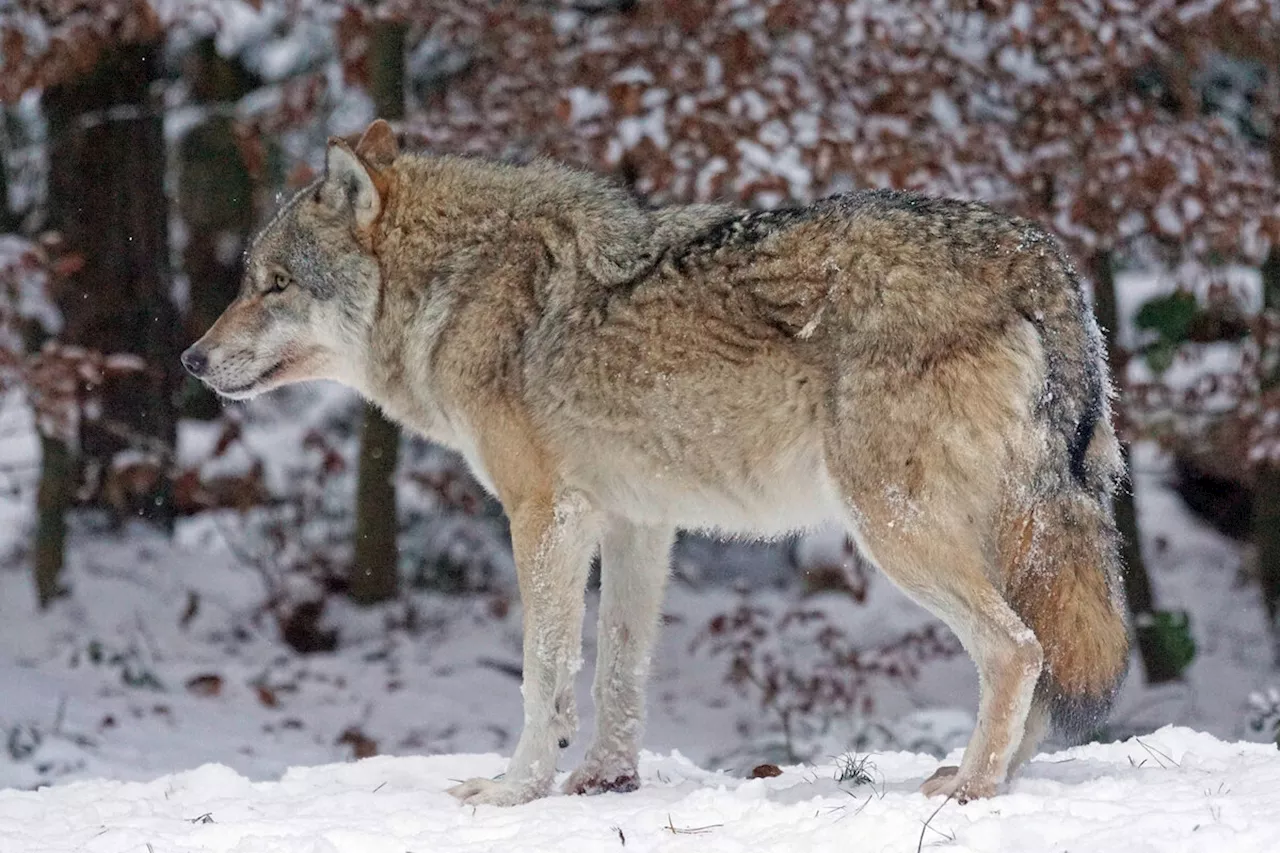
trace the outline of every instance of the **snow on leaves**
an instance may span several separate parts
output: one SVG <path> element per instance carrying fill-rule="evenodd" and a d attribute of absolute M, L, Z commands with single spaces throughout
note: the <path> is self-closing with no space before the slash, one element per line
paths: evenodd
<path fill-rule="evenodd" d="M 1274 67 L 1280 6 L 1275 0 L 1125 0 L 1028 2 L 772 0 L 671 0 L 606 4 L 390 0 L 359 4 L 336 0 L 30 0 L 0 22 L 5 100 L 84 71 L 104 44 L 155 39 L 175 26 L 218 32 L 221 50 L 237 51 L 255 25 L 301 19 L 335 28 L 344 57 L 362 22 L 390 15 L 413 23 L 414 66 L 430 80 L 409 126 L 432 148 L 501 156 L 546 154 L 614 172 L 655 198 L 681 200 L 736 198 L 759 204 L 805 201 L 849 186 L 892 186 L 990 200 L 1052 225 L 1085 256 L 1145 239 L 1195 257 L 1210 253 L 1256 261 L 1280 230 L 1272 155 L 1224 122 L 1205 118 L 1194 82 L 1208 56 L 1224 54 Z M 1253 108 L 1265 128 L 1280 110 L 1274 83 Z"/>

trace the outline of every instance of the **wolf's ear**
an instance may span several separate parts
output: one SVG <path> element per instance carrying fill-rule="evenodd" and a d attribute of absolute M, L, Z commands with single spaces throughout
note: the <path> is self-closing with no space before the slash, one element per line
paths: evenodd
<path fill-rule="evenodd" d="M 334 137 L 329 140 L 326 156 L 326 174 L 321 190 L 322 197 L 333 207 L 350 211 L 354 217 L 356 226 L 362 230 L 369 229 L 381 214 L 386 190 L 386 180 L 356 154 L 344 140 Z"/>
<path fill-rule="evenodd" d="M 367 163 L 380 170 L 389 167 L 400 153 L 393 128 L 384 119 L 377 119 L 365 130 L 355 148 L 355 153 Z"/>

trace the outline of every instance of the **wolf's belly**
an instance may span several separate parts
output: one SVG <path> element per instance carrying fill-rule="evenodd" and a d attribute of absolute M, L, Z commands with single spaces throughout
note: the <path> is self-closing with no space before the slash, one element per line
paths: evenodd
<path fill-rule="evenodd" d="M 770 537 L 836 520 L 846 522 L 848 518 L 817 446 L 808 446 L 754 458 L 735 458 L 709 454 L 695 460 L 665 459 L 616 448 L 610 464 L 575 466 L 575 478 L 603 511 L 641 523 L 674 526 L 742 536 Z"/>

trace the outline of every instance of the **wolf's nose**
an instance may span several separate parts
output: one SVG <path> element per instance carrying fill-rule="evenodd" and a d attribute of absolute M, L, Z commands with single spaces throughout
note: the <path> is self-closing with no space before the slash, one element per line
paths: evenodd
<path fill-rule="evenodd" d="M 204 351 L 193 345 L 184 352 L 181 357 L 181 361 L 183 365 L 193 376 L 200 377 L 204 375 L 208 368 L 208 356 Z"/>

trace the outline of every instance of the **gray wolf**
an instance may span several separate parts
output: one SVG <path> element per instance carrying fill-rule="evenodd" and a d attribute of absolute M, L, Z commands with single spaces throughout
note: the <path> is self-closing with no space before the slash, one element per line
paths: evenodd
<path fill-rule="evenodd" d="M 250 245 L 240 296 L 183 358 L 188 368 L 226 398 L 245 399 L 286 383 L 321 378 L 349 384 L 408 428 L 457 449 L 508 512 L 524 612 L 523 689 L 525 727 L 503 778 L 466 780 L 451 791 L 464 802 L 512 805 L 550 793 L 558 751 L 578 728 L 572 677 L 579 668 L 587 568 L 598 549 L 602 562 L 595 740 L 563 788 L 572 793 L 635 789 L 643 698 L 673 534 L 678 526 L 766 538 L 832 521 L 843 524 L 873 563 L 957 634 L 981 675 L 977 725 L 959 766 L 939 769 L 921 790 L 962 800 L 995 795 L 1013 770 L 1033 755 L 1051 720 L 1073 736 L 1088 733 L 1103 718 L 1126 669 L 1128 646 L 1111 498 L 1122 473 L 1100 336 L 1074 270 L 1054 240 L 1036 226 L 978 204 L 888 191 L 858 192 L 795 209 L 749 212 L 712 204 L 649 209 L 603 179 L 548 162 L 520 165 L 400 152 L 389 126 L 378 121 L 355 144 L 330 140 L 325 175 L 288 201 Z"/>

